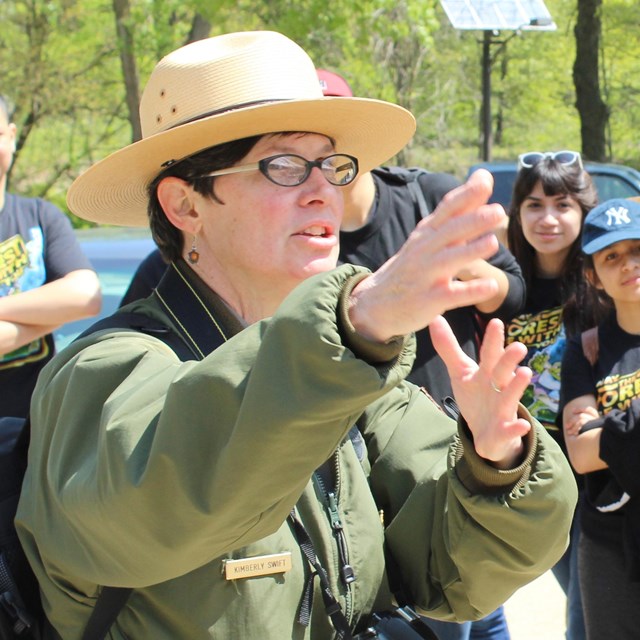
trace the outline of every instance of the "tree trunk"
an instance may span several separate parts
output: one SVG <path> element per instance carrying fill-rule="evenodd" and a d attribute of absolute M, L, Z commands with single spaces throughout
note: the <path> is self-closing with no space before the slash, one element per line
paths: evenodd
<path fill-rule="evenodd" d="M 116 21 L 116 30 L 118 38 L 118 45 L 125 85 L 126 101 L 132 132 L 132 141 L 136 142 L 142 138 L 139 110 L 139 84 L 136 61 L 134 51 L 134 43 L 133 32 L 130 17 L 130 5 L 129 0 L 113 0 L 113 5 Z"/>
<path fill-rule="evenodd" d="M 610 110 L 601 97 L 599 78 L 599 62 L 601 31 L 601 21 L 600 16 L 602 0 L 577 0 L 578 15 L 574 31 L 576 42 L 576 57 L 573 69 L 573 77 L 576 94 L 576 105 L 581 123 L 581 134 L 582 152 L 585 158 L 594 161 L 603 161 L 607 160 L 606 145 L 606 133 Z"/>
<path fill-rule="evenodd" d="M 189 35 L 186 44 L 201 40 L 209 37 L 211 29 L 211 23 L 203 16 L 199 13 L 196 13 L 193 19 Z"/>

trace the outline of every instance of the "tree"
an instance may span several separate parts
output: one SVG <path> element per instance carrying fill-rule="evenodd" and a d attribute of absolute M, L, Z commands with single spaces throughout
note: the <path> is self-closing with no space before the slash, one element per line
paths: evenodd
<path fill-rule="evenodd" d="M 573 78 L 576 91 L 576 107 L 580 116 L 581 128 L 582 152 L 585 157 L 594 161 L 603 161 L 607 159 L 606 133 L 609 116 L 609 109 L 601 97 L 599 74 L 599 59 L 601 48 L 601 21 L 600 14 L 603 0 L 578 0 L 577 5 L 578 9 L 577 20 L 575 27 L 576 55 L 573 70 Z"/>
<path fill-rule="evenodd" d="M 358 96 L 394 101 L 412 110 L 419 125 L 413 142 L 396 161 L 456 173 L 461 179 L 477 157 L 481 86 L 479 33 L 453 30 L 438 0 L 361 0 L 356 3 L 328 3 L 324 0 L 71 0 L 0 0 L 0 66 L 3 76 L 2 91 L 15 106 L 15 120 L 19 129 L 18 152 L 11 176 L 11 189 L 30 195 L 47 197 L 63 208 L 68 184 L 85 168 L 140 135 L 136 128 L 138 94 L 157 61 L 170 51 L 190 41 L 226 32 L 256 29 L 275 29 L 294 39 L 308 51 L 316 64 L 344 74 Z M 634 132 L 640 129 L 640 79 L 636 73 L 640 51 L 633 28 L 640 23 L 640 4 L 635 0 L 545 0 L 559 30 L 545 33 L 524 32 L 508 42 L 508 66 L 491 80 L 501 135 L 494 137 L 494 157 L 512 160 L 523 150 L 582 149 L 585 155 L 640 166 L 640 152 Z"/>
<path fill-rule="evenodd" d="M 139 82 L 134 47 L 134 26 L 131 21 L 130 0 L 113 0 L 113 6 L 116 24 L 116 31 L 118 38 L 118 45 L 124 81 L 127 108 L 132 131 L 132 142 L 142 139 L 141 125 L 139 115 Z"/>

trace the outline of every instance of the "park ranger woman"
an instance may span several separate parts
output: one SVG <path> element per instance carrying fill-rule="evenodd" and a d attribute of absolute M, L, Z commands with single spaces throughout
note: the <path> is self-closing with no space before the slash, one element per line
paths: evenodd
<path fill-rule="evenodd" d="M 54 637 L 79 638 L 103 585 L 134 589 L 109 633 L 116 639 L 299 638 L 349 637 L 368 626 L 372 612 L 392 607 L 392 591 L 431 616 L 461 620 L 483 616 L 554 564 L 565 549 L 576 496 L 572 474 L 560 449 L 517 403 L 531 373 L 518 365 L 525 348 L 518 344 L 504 349 L 502 325 L 494 320 L 488 327 L 479 366 L 463 354 L 439 313 L 491 297 L 497 284 L 489 279 L 458 282 L 454 275 L 470 262 L 490 256 L 498 247 L 491 231 L 504 220 L 498 205 L 485 205 L 493 185 L 487 172 L 478 172 L 423 220 L 396 256 L 374 273 L 348 264 L 335 269 L 342 209 L 341 187 L 399 152 L 414 133 L 414 117 L 399 106 L 375 100 L 323 97 L 312 60 L 298 45 L 276 32 L 226 34 L 187 45 L 159 61 L 140 102 L 144 139 L 112 154 L 78 177 L 67 198 L 73 213 L 102 224 L 149 225 L 169 266 L 167 282 L 148 298 L 129 307 L 178 334 L 194 355 L 184 362 L 155 334 L 132 329 L 99 331 L 74 343 L 52 361 L 40 377 L 33 401 L 30 460 L 17 519 L 20 537 L 37 575 Z M 428 324 L 449 370 L 462 415 L 456 425 L 418 388 L 403 382 L 413 359 L 413 331 Z"/>

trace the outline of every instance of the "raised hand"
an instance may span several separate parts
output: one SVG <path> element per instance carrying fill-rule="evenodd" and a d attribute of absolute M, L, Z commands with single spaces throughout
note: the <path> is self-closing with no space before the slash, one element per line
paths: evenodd
<path fill-rule="evenodd" d="M 503 222 L 505 215 L 501 205 L 486 205 L 493 188 L 493 179 L 489 171 L 477 170 L 465 184 L 447 194 L 435 211 L 420 222 L 398 253 L 373 274 L 358 284 L 351 295 L 349 312 L 352 323 L 358 332 L 367 337 L 382 342 L 424 328 L 435 317 L 452 308 L 477 304 L 490 298 L 497 293 L 497 282 L 489 277 L 462 281 L 456 276 L 475 260 L 488 258 L 498 250 L 498 242 L 492 231 Z"/>
<path fill-rule="evenodd" d="M 531 429 L 529 421 L 516 417 L 520 398 L 530 382 L 532 373 L 528 367 L 518 366 L 528 351 L 524 345 L 516 342 L 504 347 L 504 325 L 499 319 L 493 319 L 488 323 L 480 351 L 480 363 L 476 362 L 462 351 L 452 330 L 444 318 L 440 316 L 433 320 L 429 326 L 433 344 L 446 365 L 450 376 L 456 401 L 473 435 L 474 445 L 478 455 L 490 461 L 496 467 L 506 469 L 517 465 L 523 451 L 522 437 Z"/>

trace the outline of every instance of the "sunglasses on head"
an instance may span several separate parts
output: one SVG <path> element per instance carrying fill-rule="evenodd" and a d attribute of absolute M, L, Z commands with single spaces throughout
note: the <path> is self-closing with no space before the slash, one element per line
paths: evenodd
<path fill-rule="evenodd" d="M 529 152 L 519 155 L 518 160 L 518 170 L 525 168 L 529 169 L 533 167 L 543 160 L 549 158 L 563 165 L 569 166 L 577 163 L 581 170 L 583 166 L 580 152 L 575 151 L 565 150 L 555 152 Z"/>

